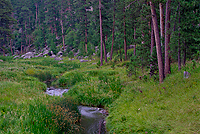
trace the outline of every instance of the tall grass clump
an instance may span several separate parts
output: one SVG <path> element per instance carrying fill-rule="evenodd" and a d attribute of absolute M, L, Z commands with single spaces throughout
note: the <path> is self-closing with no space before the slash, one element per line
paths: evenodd
<path fill-rule="evenodd" d="M 29 115 L 27 118 L 28 121 L 26 125 L 28 125 L 28 127 L 32 133 L 62 133 L 66 132 L 67 133 L 74 133 L 80 131 L 80 126 L 78 125 L 80 117 L 76 102 L 68 98 L 68 99 L 57 99 L 52 102 L 48 104 L 44 104 L 39 101 L 36 101 L 36 103 L 30 105 L 28 111 Z"/>
<path fill-rule="evenodd" d="M 83 72 L 73 71 L 71 72 L 67 72 L 54 83 L 54 86 L 63 87 L 68 88 L 73 86 L 77 83 L 79 82 L 88 80 L 88 76 L 87 78 Z"/>
<path fill-rule="evenodd" d="M 121 92 L 122 92 L 123 86 L 119 77 L 117 76 L 111 76 L 109 75 L 116 74 L 111 71 L 105 72 L 103 71 L 85 71 L 88 77 L 91 76 L 97 76 L 95 77 L 91 77 L 89 80 L 85 81 L 81 81 L 81 82 L 76 84 L 70 89 L 66 95 L 67 96 L 71 96 L 75 99 L 79 101 L 80 104 L 94 106 L 102 107 L 110 105 L 115 99 L 117 99 Z M 98 75 L 96 74 L 99 73 Z"/>

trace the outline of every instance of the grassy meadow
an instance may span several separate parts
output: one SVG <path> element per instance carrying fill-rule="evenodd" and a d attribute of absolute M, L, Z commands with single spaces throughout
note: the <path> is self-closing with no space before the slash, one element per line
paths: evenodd
<path fill-rule="evenodd" d="M 22 59 L 13 60 L 12 57 L 0 57 L 5 62 L 0 62 L 0 109 L 1 113 L 0 117 L 0 133 L 61 133 L 65 132 L 70 133 L 74 133 L 82 129 L 79 125 L 80 116 L 78 112 L 77 106 L 82 105 L 103 107 L 109 111 L 109 115 L 106 120 L 106 127 L 110 134 L 129 133 L 154 133 L 158 134 L 169 133 L 188 133 L 186 134 L 200 133 L 200 63 L 196 62 L 195 67 L 192 62 L 187 62 L 186 66 L 179 72 L 176 64 L 172 64 L 171 74 L 166 78 L 162 84 L 155 80 L 144 76 L 148 76 L 148 69 L 143 70 L 137 69 L 137 75 L 128 76 L 126 68 L 126 62 L 107 63 L 100 67 L 94 63 L 99 59 L 88 62 L 81 63 L 77 60 L 72 61 L 64 56 L 63 63 L 59 63 L 48 57 L 44 58 Z M 44 92 L 48 86 L 44 83 L 50 83 L 53 87 L 71 88 L 62 98 L 47 96 Z M 192 75 L 188 78 L 184 78 L 183 73 L 186 69 Z M 142 76 L 141 80 L 138 76 Z"/>

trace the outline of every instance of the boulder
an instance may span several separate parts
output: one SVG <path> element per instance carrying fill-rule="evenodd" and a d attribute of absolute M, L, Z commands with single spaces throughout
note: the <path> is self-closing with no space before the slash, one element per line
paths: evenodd
<path fill-rule="evenodd" d="M 84 57 L 85 59 L 89 57 L 87 56 Z"/>
<path fill-rule="evenodd" d="M 110 57 L 110 53 L 108 51 L 107 56 L 108 59 Z"/>
<path fill-rule="evenodd" d="M 48 50 L 43 50 L 45 51 L 41 54 L 46 55 L 50 52 Z"/>
<path fill-rule="evenodd" d="M 184 71 L 184 72 L 184 78 L 190 78 L 188 77 L 192 75 L 188 72 L 186 71 Z"/>
<path fill-rule="evenodd" d="M 55 57 L 54 60 L 58 60 L 59 61 L 64 59 L 60 57 L 59 57 Z"/>
<path fill-rule="evenodd" d="M 34 57 L 43 57 L 43 53 L 41 53 L 36 56 Z"/>
<path fill-rule="evenodd" d="M 19 58 L 21 56 L 18 55 L 13 58 L 14 59 Z"/>
<path fill-rule="evenodd" d="M 62 61 L 60 62 L 58 62 L 58 64 L 65 63 Z"/>
<path fill-rule="evenodd" d="M 0 62 L 2 62 L 4 61 L 0 59 Z"/>
<path fill-rule="evenodd" d="M 54 54 L 49 57 L 51 58 L 56 58 L 56 54 L 55 56 Z"/>
<path fill-rule="evenodd" d="M 59 56 L 63 55 L 62 51 L 59 51 L 57 54 L 57 56 Z"/>
<path fill-rule="evenodd" d="M 80 62 L 88 62 L 88 60 L 81 59 Z"/>
<path fill-rule="evenodd" d="M 21 56 L 21 57 L 25 59 L 29 59 L 33 57 L 34 57 L 35 53 L 36 52 L 27 52 L 27 53 Z"/>

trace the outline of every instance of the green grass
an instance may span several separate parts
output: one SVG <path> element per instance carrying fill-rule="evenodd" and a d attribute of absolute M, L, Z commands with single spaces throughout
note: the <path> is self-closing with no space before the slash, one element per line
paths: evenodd
<path fill-rule="evenodd" d="M 126 86 L 126 88 L 119 98 L 109 107 L 109 115 L 107 119 L 107 127 L 111 134 L 112 133 L 157 133 L 161 134 L 166 133 L 200 133 L 200 80 L 200 68 L 199 64 L 194 70 L 190 63 L 186 68 L 192 75 L 187 79 L 183 77 L 183 71 L 179 72 L 174 68 L 172 68 L 172 74 L 168 76 L 162 84 L 150 80 L 147 82 L 141 81 L 131 83 Z"/>
<path fill-rule="evenodd" d="M 71 98 L 66 99 L 58 97 L 51 97 L 45 94 L 44 91 L 48 87 L 43 82 L 49 79 L 58 77 L 67 70 L 79 68 L 78 64 L 74 62 L 65 63 L 65 62 L 61 65 L 57 63 L 52 59 L 48 59 L 42 58 L 26 60 L 11 60 L 13 59 L 5 56 L 4 62 L 0 62 L 0 133 L 43 133 L 47 134 L 52 133 L 61 133 L 65 132 L 72 133 L 81 129 L 78 124 L 80 117 L 77 106 L 77 102 L 72 100 Z M 53 61 L 53 65 L 49 64 Z"/>
<path fill-rule="evenodd" d="M 137 70 L 137 75 L 128 76 L 125 66 L 127 62 L 117 62 L 113 68 L 113 63 L 108 63 L 103 66 L 97 68 L 97 65 L 91 64 L 98 61 L 96 60 L 80 64 L 79 60 L 69 61 L 68 58 L 64 58 L 64 63 L 59 64 L 51 58 L 40 58 L 12 60 L 10 57 L 0 57 L 5 61 L 0 63 L 0 109 L 1 113 L 0 118 L 0 133 L 61 133 L 64 131 L 71 133 L 81 129 L 78 123 L 80 116 L 78 113 L 77 105 L 99 106 L 109 110 L 109 115 L 106 120 L 106 126 L 110 134 L 127 133 L 155 133 L 159 134 L 178 133 L 200 133 L 200 96 L 199 92 L 200 88 L 200 64 L 197 62 L 194 67 L 192 62 L 187 62 L 187 66 L 178 71 L 176 64 L 172 64 L 171 74 L 167 76 L 162 84 L 155 80 L 148 77 L 148 70 L 144 68 L 143 72 L 139 67 Z M 51 84 L 57 87 L 70 88 L 69 92 L 65 94 L 63 98 L 46 96 L 43 91 L 47 86 L 43 83 L 47 81 L 55 81 Z M 192 75 L 188 78 L 183 78 L 183 71 L 187 70 Z M 142 76 L 141 80 L 137 77 Z"/>

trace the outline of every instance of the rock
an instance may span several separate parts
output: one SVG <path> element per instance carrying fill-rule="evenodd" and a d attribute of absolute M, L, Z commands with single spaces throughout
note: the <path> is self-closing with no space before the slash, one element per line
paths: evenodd
<path fill-rule="evenodd" d="M 84 59 L 88 58 L 88 56 L 85 56 Z"/>
<path fill-rule="evenodd" d="M 59 61 L 64 59 L 60 57 L 55 57 L 54 61 L 55 60 L 58 60 Z"/>
<path fill-rule="evenodd" d="M 74 54 L 74 57 L 78 55 L 79 54 L 79 50 L 78 49 L 77 53 Z"/>
<path fill-rule="evenodd" d="M 41 54 L 46 55 L 50 52 L 48 50 L 43 50 L 45 51 Z"/>
<path fill-rule="evenodd" d="M 51 55 L 50 58 L 56 58 L 56 55 Z"/>
<path fill-rule="evenodd" d="M 19 58 L 18 54 L 17 57 L 16 55 L 13 59 Z"/>
<path fill-rule="evenodd" d="M 0 59 L 0 62 L 2 62 L 4 61 Z"/>
<path fill-rule="evenodd" d="M 57 54 L 57 56 L 61 56 L 63 54 L 62 51 L 59 51 Z"/>
<path fill-rule="evenodd" d="M 88 60 L 81 59 L 80 62 L 88 62 Z"/>
<path fill-rule="evenodd" d="M 41 53 L 36 56 L 34 57 L 43 57 L 43 53 Z"/>
<path fill-rule="evenodd" d="M 184 78 L 190 78 L 188 77 L 192 75 L 188 72 L 186 71 L 184 71 L 184 72 Z"/>
<path fill-rule="evenodd" d="M 54 51 L 51 51 L 51 55 L 54 55 L 53 52 Z"/>
<path fill-rule="evenodd" d="M 110 57 L 110 53 L 108 51 L 107 56 L 108 59 Z"/>
<path fill-rule="evenodd" d="M 98 63 L 92 63 L 92 65 L 96 65 Z"/>
<path fill-rule="evenodd" d="M 25 54 L 21 56 L 21 57 L 25 59 L 29 59 L 33 57 L 34 57 L 35 52 L 29 52 Z"/>
<path fill-rule="evenodd" d="M 55 90 L 55 88 L 54 87 L 50 87 L 50 88 L 47 89 L 49 90 Z"/>
<path fill-rule="evenodd" d="M 97 54 L 93 53 L 93 57 L 94 56 Z"/>
<path fill-rule="evenodd" d="M 128 49 L 132 49 L 135 48 L 135 45 L 132 45 L 128 46 Z"/>
<path fill-rule="evenodd" d="M 58 64 L 65 63 L 62 61 L 60 62 L 58 62 Z"/>

